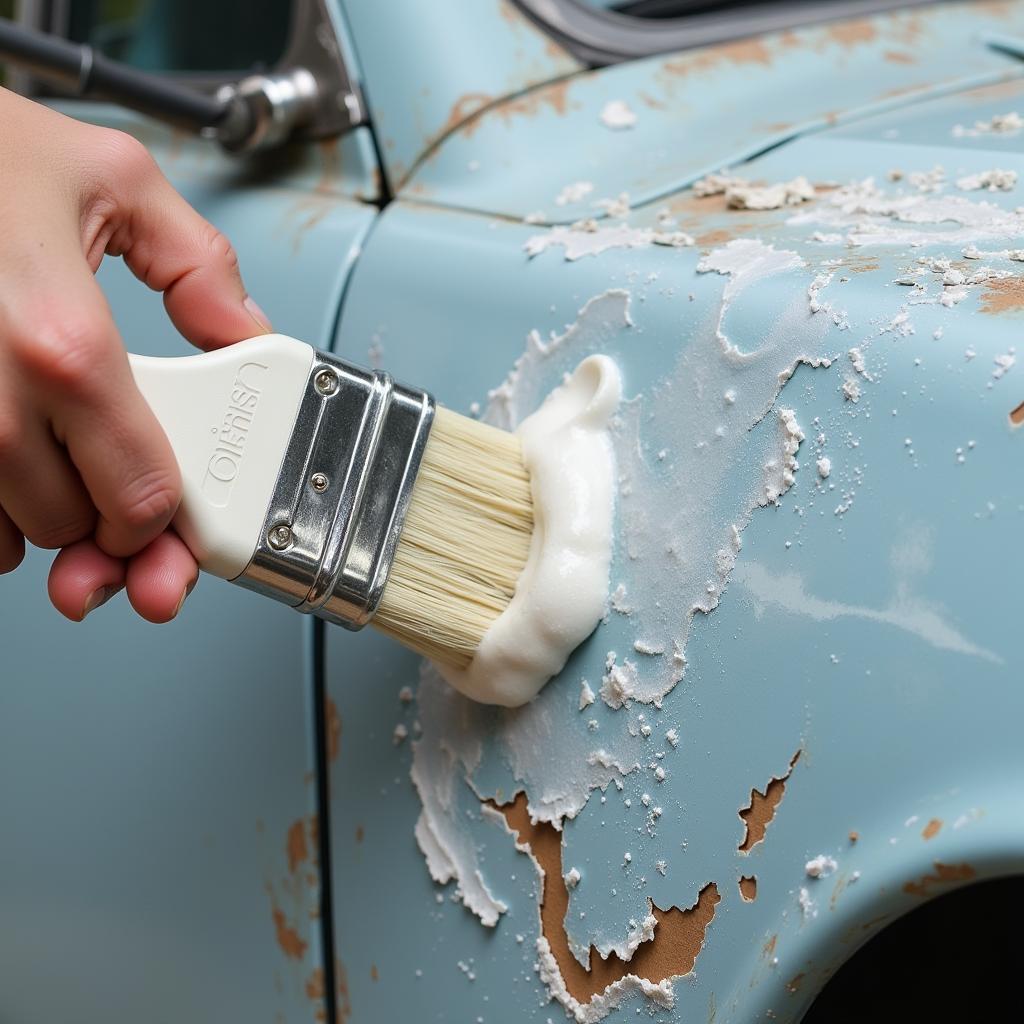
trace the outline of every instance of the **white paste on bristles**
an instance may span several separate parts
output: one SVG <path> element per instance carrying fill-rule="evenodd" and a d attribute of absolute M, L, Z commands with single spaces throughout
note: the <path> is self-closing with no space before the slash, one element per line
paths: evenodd
<path fill-rule="evenodd" d="M 553 391 L 540 408 L 519 426 L 524 463 L 529 472 L 534 503 L 534 527 L 529 555 L 511 602 L 485 634 L 471 663 L 464 670 L 438 664 L 438 671 L 456 689 L 478 702 L 514 707 L 526 704 L 565 664 L 570 654 L 593 630 L 602 617 L 609 587 L 615 479 L 613 451 L 607 427 L 621 400 L 621 381 L 617 365 L 605 355 L 586 358 L 564 384 Z"/>

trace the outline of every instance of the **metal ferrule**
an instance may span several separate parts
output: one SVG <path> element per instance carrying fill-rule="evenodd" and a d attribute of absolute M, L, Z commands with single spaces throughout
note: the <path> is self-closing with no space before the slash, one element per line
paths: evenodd
<path fill-rule="evenodd" d="M 236 583 L 350 629 L 359 629 L 372 618 L 385 588 L 434 416 L 435 403 L 430 394 L 398 385 L 385 373 L 361 369 L 321 352 L 316 353 L 257 549 Z"/>

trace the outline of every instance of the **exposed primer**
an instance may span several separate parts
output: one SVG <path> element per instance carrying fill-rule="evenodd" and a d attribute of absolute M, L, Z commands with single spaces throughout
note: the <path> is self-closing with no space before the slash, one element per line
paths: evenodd
<path fill-rule="evenodd" d="M 699 198 L 722 194 L 730 208 L 753 210 L 770 210 L 797 205 L 814 199 L 817 195 L 814 187 L 803 175 L 786 182 L 765 185 L 752 183 L 741 177 L 722 173 L 708 175 L 694 183 L 693 191 Z"/>
<path fill-rule="evenodd" d="M 637 115 L 624 100 L 616 99 L 607 102 L 602 109 L 600 115 L 601 122 L 607 127 L 614 130 L 630 129 L 637 124 Z"/>
<path fill-rule="evenodd" d="M 642 248 L 654 245 L 661 245 L 678 248 L 692 246 L 695 240 L 692 236 L 680 231 L 660 231 L 644 227 L 634 227 L 624 224 L 604 226 L 591 218 L 568 226 L 558 225 L 543 234 L 531 236 L 524 244 L 523 249 L 531 259 L 552 247 L 562 247 L 566 261 L 574 261 L 587 256 L 595 256 L 613 248 Z"/>

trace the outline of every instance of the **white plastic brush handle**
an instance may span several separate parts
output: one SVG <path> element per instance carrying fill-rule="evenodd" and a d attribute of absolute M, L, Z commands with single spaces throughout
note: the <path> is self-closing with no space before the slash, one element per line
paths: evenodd
<path fill-rule="evenodd" d="M 167 434 L 181 469 L 185 494 L 173 524 L 205 572 L 230 580 L 242 573 L 255 551 L 314 358 L 312 346 L 283 335 L 265 335 L 205 354 L 175 358 L 128 356 L 136 382 Z"/>

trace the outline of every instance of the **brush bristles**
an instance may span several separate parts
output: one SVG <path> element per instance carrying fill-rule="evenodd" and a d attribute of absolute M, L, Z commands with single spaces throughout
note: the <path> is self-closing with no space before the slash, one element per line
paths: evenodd
<path fill-rule="evenodd" d="M 487 629 L 508 605 L 528 556 L 533 528 L 533 510 L 529 476 L 523 464 L 519 439 L 514 435 L 438 407 L 387 584 L 372 624 L 428 658 L 462 668 L 467 667 Z"/>

